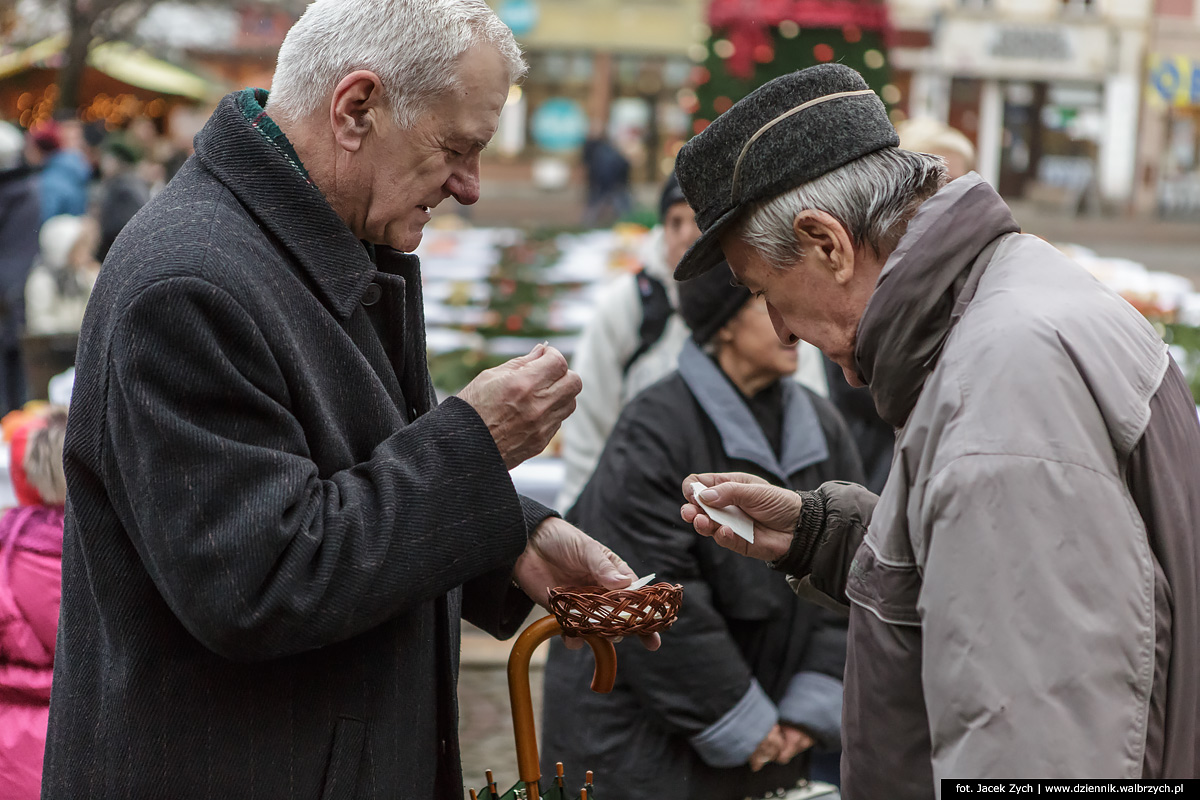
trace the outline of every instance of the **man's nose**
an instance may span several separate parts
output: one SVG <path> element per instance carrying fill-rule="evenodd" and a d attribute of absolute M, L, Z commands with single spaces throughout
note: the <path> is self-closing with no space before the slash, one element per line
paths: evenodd
<path fill-rule="evenodd" d="M 480 194 L 479 163 L 475 161 L 471 166 L 461 169 L 455 170 L 447 181 L 446 186 L 447 191 L 462 205 L 471 205 L 478 201 Z"/>
<path fill-rule="evenodd" d="M 799 337 L 792 333 L 783 320 L 781 315 L 773 305 L 768 301 L 767 308 L 772 325 L 779 340 L 786 345 L 791 345 L 795 344 L 799 341 Z"/>

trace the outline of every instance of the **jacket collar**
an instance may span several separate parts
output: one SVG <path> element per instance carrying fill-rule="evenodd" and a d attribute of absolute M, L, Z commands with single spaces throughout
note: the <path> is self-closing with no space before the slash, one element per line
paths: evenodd
<path fill-rule="evenodd" d="M 895 427 L 903 426 L 937 360 L 946 337 L 969 301 L 1000 236 L 1020 231 L 1005 202 L 975 172 L 953 181 L 921 205 L 893 254 L 889 257 L 858 327 L 855 354 L 859 374 L 868 385 L 880 416 Z"/>
<path fill-rule="evenodd" d="M 310 184 L 283 153 L 245 117 L 238 105 L 239 92 L 223 97 L 211 118 L 195 139 L 195 155 L 216 177 L 286 249 L 309 277 L 323 301 L 340 320 L 348 317 L 375 274 L 375 267 L 363 245 L 335 213 L 320 191 Z"/>
<path fill-rule="evenodd" d="M 829 451 L 822 427 L 811 399 L 792 379 L 783 380 L 784 403 L 782 452 L 780 459 L 776 457 L 761 428 L 742 398 L 712 359 L 689 338 L 685 343 L 678 362 L 681 377 L 707 417 L 712 421 L 721 438 L 723 448 L 727 456 L 752 462 L 770 473 L 786 486 L 790 476 L 804 468 L 828 459 Z"/>

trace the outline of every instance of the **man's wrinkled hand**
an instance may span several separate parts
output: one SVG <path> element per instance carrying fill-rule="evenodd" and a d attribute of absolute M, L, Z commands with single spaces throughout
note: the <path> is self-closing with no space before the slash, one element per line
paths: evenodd
<path fill-rule="evenodd" d="M 743 473 L 706 473 L 689 475 L 682 484 L 683 495 L 688 502 L 681 507 L 681 516 L 700 534 L 711 538 L 724 548 L 765 561 L 781 559 L 788 552 L 801 511 L 802 502 L 800 496 L 792 490 L 772 485 L 758 477 Z M 754 542 L 750 543 L 736 534 L 727 526 L 716 523 L 703 510 L 692 495 L 692 485 L 696 481 L 707 487 L 700 499 L 712 507 L 737 506 L 754 521 Z"/>
<path fill-rule="evenodd" d="M 562 586 L 601 586 L 607 589 L 620 589 L 629 586 L 637 577 L 619 556 L 574 526 L 559 518 L 549 517 L 538 526 L 514 567 L 513 578 L 530 598 L 545 608 L 549 609 L 549 589 Z M 640 637 L 647 649 L 656 650 L 661 642 L 658 633 Z M 576 637 L 564 637 L 567 646 L 574 650 L 583 646 L 583 640 Z"/>
<path fill-rule="evenodd" d="M 507 467 L 511 469 L 543 451 L 562 423 L 575 410 L 575 399 L 582 387 L 580 377 L 568 368 L 567 361 L 557 349 L 539 343 L 530 353 L 483 372 L 459 392 L 458 397 L 472 406 L 487 426 Z"/>

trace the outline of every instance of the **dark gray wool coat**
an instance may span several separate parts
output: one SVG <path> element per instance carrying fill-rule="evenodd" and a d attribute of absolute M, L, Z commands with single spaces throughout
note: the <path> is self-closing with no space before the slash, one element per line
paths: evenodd
<path fill-rule="evenodd" d="M 44 780 L 44 798 L 209 798 L 462 798 L 455 701 L 460 615 L 496 634 L 511 634 L 532 606 L 510 582 L 512 565 L 547 510 L 518 497 L 489 431 L 471 407 L 454 397 L 436 407 L 425 358 L 420 274 L 416 258 L 380 249 L 377 266 L 323 198 L 240 112 L 231 94 L 196 139 L 196 155 L 120 235 L 101 272 L 83 328 L 65 457 L 69 485 L 63 567 L 63 592 Z"/>

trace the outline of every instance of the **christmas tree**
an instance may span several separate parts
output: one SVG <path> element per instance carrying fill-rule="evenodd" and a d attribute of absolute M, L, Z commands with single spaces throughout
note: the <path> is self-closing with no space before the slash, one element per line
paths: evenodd
<path fill-rule="evenodd" d="M 890 107 L 900 100 L 899 91 L 888 82 L 890 71 L 885 48 L 891 31 L 886 6 L 881 0 L 711 0 L 708 13 L 710 35 L 704 46 L 703 61 L 693 69 L 691 94 L 685 91 L 681 100 L 692 116 L 694 134 L 704 129 L 713 119 L 751 91 L 776 77 L 816 64 L 836 62 L 857 69 Z"/>

